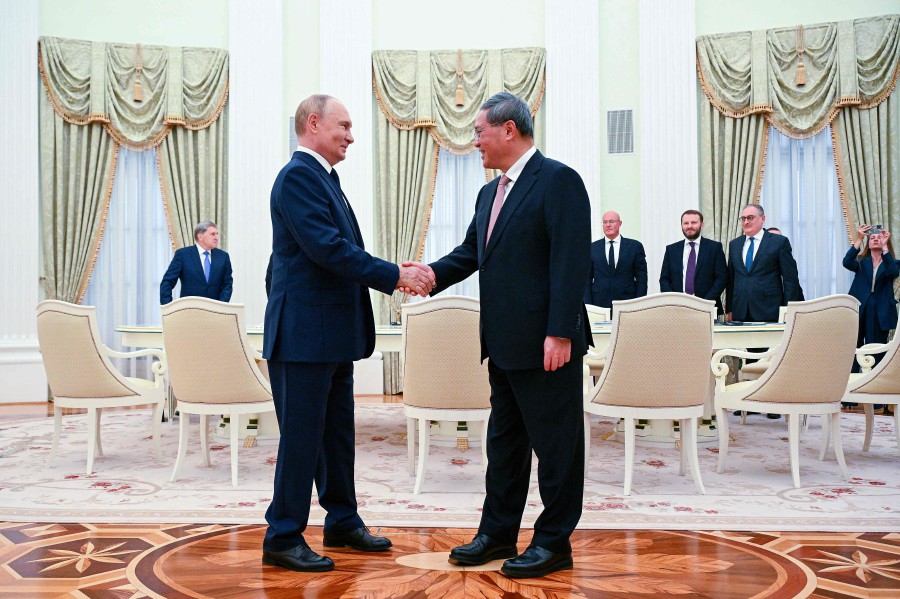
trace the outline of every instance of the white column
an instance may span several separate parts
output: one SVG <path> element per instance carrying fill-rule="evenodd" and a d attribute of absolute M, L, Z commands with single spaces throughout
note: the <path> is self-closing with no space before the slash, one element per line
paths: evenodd
<path fill-rule="evenodd" d="M 365 246 L 370 253 L 374 251 L 374 196 L 373 149 L 374 145 L 372 76 L 371 55 L 373 46 L 372 23 L 372 2 L 368 0 L 322 0 L 320 4 L 320 92 L 338 98 L 347 108 L 353 123 L 352 132 L 356 141 L 348 150 L 347 158 L 337 166 L 342 187 L 349 199 L 359 223 Z"/>
<path fill-rule="evenodd" d="M 600 186 L 601 120 L 599 70 L 599 10 L 597 0 L 571 0 L 563 10 L 557 3 L 545 2 L 545 42 L 547 53 L 545 108 L 545 154 L 570 166 L 582 176 L 590 198 L 592 218 L 592 239 L 602 236 L 600 221 Z"/>
<path fill-rule="evenodd" d="M 272 231 L 269 204 L 271 186 L 279 170 L 288 160 L 288 117 L 283 108 L 283 83 L 282 0 L 229 0 L 229 59 L 230 80 L 228 107 L 229 128 L 228 137 L 228 222 L 223 241 L 231 257 L 234 274 L 234 291 L 231 302 L 245 304 L 246 323 L 251 326 L 263 323 L 266 302 L 264 276 L 271 250 Z"/>
<path fill-rule="evenodd" d="M 681 238 L 680 215 L 684 210 L 699 207 L 695 46 L 695 0 L 640 0 L 640 74 L 641 163 L 641 240 L 646 250 L 649 275 L 649 293 L 659 292 L 659 274 L 666 245 Z"/>
<path fill-rule="evenodd" d="M 39 150 L 37 42 L 38 36 L 38 2 L 3 1 L 0 6 L 0 103 L 4 106 L 5 118 L 0 118 L 0 252 L 0 335 L 0 403 L 45 401 L 47 397 L 46 379 L 38 347 L 36 328 L 35 307 L 39 300 L 40 239 L 39 224 Z"/>

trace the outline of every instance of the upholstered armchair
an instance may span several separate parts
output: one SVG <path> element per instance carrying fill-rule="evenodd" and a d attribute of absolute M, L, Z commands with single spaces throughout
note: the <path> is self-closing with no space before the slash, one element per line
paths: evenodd
<path fill-rule="evenodd" d="M 594 351 L 589 348 L 589 350 L 584 359 L 585 363 L 588 367 L 590 376 L 595 380 L 602 372 L 605 365 L 605 361 L 600 354 Z M 591 327 L 596 323 L 610 320 L 610 309 L 588 304 L 585 305 L 588 315 L 588 326 Z"/>
<path fill-rule="evenodd" d="M 866 422 L 866 429 L 863 447 L 864 452 L 868 451 L 871 443 L 874 424 L 874 404 L 897 404 L 900 400 L 900 335 L 895 334 L 893 340 L 886 344 L 868 344 L 856 350 L 857 358 L 864 372 L 851 374 L 842 401 L 859 403 L 864 407 Z M 900 410 L 894 409 L 894 431 L 900 449 Z M 883 354 L 881 361 L 876 365 L 874 355 Z"/>
<path fill-rule="evenodd" d="M 705 493 L 697 453 L 697 418 L 702 417 L 709 386 L 709 372 L 706 365 L 713 348 L 713 322 L 716 316 L 715 303 L 682 293 L 661 293 L 640 298 L 614 302 L 611 340 L 603 354 L 606 364 L 597 382 L 584 398 L 585 472 L 587 476 L 590 447 L 590 414 L 623 418 L 625 425 L 625 456 L 624 495 L 631 495 L 635 447 L 635 419 L 671 419 L 681 421 L 680 475 L 684 475 L 686 462 L 690 461 L 694 482 L 700 493 Z"/>
<path fill-rule="evenodd" d="M 487 465 L 486 439 L 491 407 L 487 364 L 481 362 L 479 325 L 480 305 L 477 299 L 460 296 L 445 296 L 402 305 L 402 348 L 401 355 L 404 371 L 403 404 L 407 420 L 408 464 L 410 476 L 416 475 L 414 494 L 418 494 L 423 484 L 429 454 L 431 421 L 453 421 L 482 422 L 481 433 L 482 457 L 485 469 Z M 418 424 L 418 468 L 415 469 L 416 424 Z"/>
<path fill-rule="evenodd" d="M 737 410 L 788 415 L 791 472 L 795 488 L 800 488 L 799 467 L 799 429 L 801 415 L 831 415 L 830 427 L 841 472 L 849 479 L 840 439 L 840 400 L 844 394 L 854 355 L 858 324 L 858 300 L 848 295 L 835 295 L 802 302 L 791 302 L 787 309 L 785 331 L 781 343 L 763 354 L 727 349 L 716 352 L 711 361 L 712 370 L 717 379 L 714 404 L 718 417 L 719 449 L 718 472 L 724 472 L 729 446 L 727 410 Z M 745 358 L 769 358 L 771 364 L 758 379 L 725 385 L 728 366 L 720 361 L 727 355 Z M 827 436 L 828 426 L 823 426 L 823 434 Z"/>
<path fill-rule="evenodd" d="M 243 305 L 227 303 L 200 297 L 186 297 L 162 306 L 163 340 L 169 362 L 170 382 L 177 399 L 177 406 L 180 413 L 178 454 L 170 481 L 177 481 L 184 460 L 189 434 L 190 414 L 200 415 L 200 438 L 205 464 L 210 465 L 208 439 L 208 415 L 220 415 L 230 416 L 230 444 L 232 485 L 237 487 L 240 416 L 253 418 L 260 412 L 275 411 L 270 384 L 257 365 L 258 353 L 247 345 Z"/>
<path fill-rule="evenodd" d="M 120 352 L 109 349 L 101 341 L 97 324 L 95 307 L 78 305 L 55 300 L 46 300 L 37 305 L 37 324 L 39 344 L 48 381 L 54 400 L 54 432 L 49 463 L 53 462 L 57 453 L 61 429 L 63 408 L 87 409 L 88 438 L 86 471 L 89 475 L 93 470 L 95 455 L 103 455 L 100 430 L 101 412 L 104 408 L 149 405 L 152 409 L 150 426 L 156 458 L 161 459 L 160 438 L 162 413 L 167 390 L 165 385 L 166 359 L 162 351 L 151 349 L 129 352 Z M 143 356 L 156 358 L 152 363 L 153 380 L 125 376 L 111 363 L 110 358 L 135 358 Z"/>

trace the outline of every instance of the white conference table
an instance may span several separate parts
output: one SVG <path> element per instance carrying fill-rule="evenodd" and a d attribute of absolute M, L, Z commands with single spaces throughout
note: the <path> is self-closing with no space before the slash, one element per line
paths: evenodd
<path fill-rule="evenodd" d="M 732 325 L 718 324 L 714 325 L 713 350 L 771 347 L 779 343 L 783 335 L 784 323 L 750 324 Z M 164 348 L 161 326 L 142 326 L 124 325 L 116 329 L 122 336 L 122 344 L 129 347 L 148 348 Z M 649 434 L 638 438 L 637 442 L 642 445 L 672 445 L 677 442 L 672 433 L 673 423 L 669 420 L 652 420 Z M 400 325 L 376 326 L 376 352 L 400 352 L 402 347 L 402 334 Z M 608 346 L 611 335 L 611 322 L 597 322 L 591 328 L 594 344 L 593 352 L 601 352 Z M 277 424 L 271 414 L 263 414 L 259 424 L 260 443 L 277 437 Z M 263 348 L 263 327 L 252 327 L 247 329 L 248 344 L 259 352 Z M 705 411 L 706 417 L 712 413 L 712 395 L 714 388 L 714 380 L 710 372 L 710 393 Z M 700 436 L 698 443 L 715 443 L 716 436 Z M 219 431 L 218 437 L 225 439 L 223 431 Z M 621 440 L 621 435 L 616 432 L 616 438 Z M 170 414 L 175 407 L 170 404 Z"/>
<path fill-rule="evenodd" d="M 714 326 L 713 349 L 765 347 L 772 347 L 780 342 L 785 327 L 781 322 L 761 325 L 743 325 L 735 326 L 718 324 Z M 142 326 L 126 325 L 115 328 L 122 336 L 122 344 L 129 347 L 154 348 L 163 348 L 162 332 L 160 326 Z M 400 352 L 402 343 L 401 327 L 397 325 L 376 327 L 376 351 L 385 352 Z M 594 342 L 594 351 L 602 351 L 608 345 L 611 332 L 611 324 L 606 323 L 595 323 L 591 330 Z M 261 352 L 263 341 L 263 327 L 252 327 L 247 329 L 247 338 L 250 346 Z"/>

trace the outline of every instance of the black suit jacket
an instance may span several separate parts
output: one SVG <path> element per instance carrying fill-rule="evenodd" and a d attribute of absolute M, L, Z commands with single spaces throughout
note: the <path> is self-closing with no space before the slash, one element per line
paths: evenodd
<path fill-rule="evenodd" d="M 449 254 L 431 265 L 436 275 L 437 286 L 432 293 L 437 293 L 479 270 L 482 360 L 488 356 L 497 367 L 508 370 L 543 368 L 545 337 L 552 336 L 571 339 L 571 358 L 576 361 L 584 355 L 591 340 L 586 311 L 582 301 L 582 286 L 573 282 L 586 280 L 590 265 L 590 208 L 587 192 L 579 175 L 571 168 L 536 152 L 528 161 L 504 202 L 488 244 L 484 242 L 499 178 L 487 183 L 479 192 L 474 215 L 463 242 Z"/>
<path fill-rule="evenodd" d="M 696 265 L 694 283 L 694 295 L 701 298 L 715 301 L 718 311 L 722 312 L 721 294 L 726 289 L 728 275 L 726 260 L 723 247 L 720 242 L 700 237 Z M 684 292 L 683 280 L 684 276 L 683 262 L 684 240 L 667 245 L 663 261 L 659 280 L 661 292 Z"/>
<path fill-rule="evenodd" d="M 346 362 L 359 360 L 373 354 L 375 340 L 374 322 L 368 287 L 388 294 L 392 293 L 399 278 L 398 266 L 372 256 L 364 250 L 362 236 L 354 215 L 334 180 L 312 155 L 297 151 L 276 177 L 271 194 L 270 206 L 273 229 L 273 244 L 271 285 L 266 310 L 263 354 L 265 358 L 289 362 Z"/>
<path fill-rule="evenodd" d="M 888 252 L 883 253 L 882 263 L 875 279 L 874 290 L 872 290 L 873 264 L 870 255 L 858 260 L 859 250 L 851 246 L 843 260 L 843 266 L 855 274 L 848 293 L 860 301 L 861 305 L 860 310 L 861 314 L 870 296 L 875 296 L 875 309 L 879 326 L 884 331 L 896 328 L 898 323 L 897 300 L 894 294 L 893 285 L 894 281 L 900 274 L 900 263 Z"/>
<path fill-rule="evenodd" d="M 232 267 L 228 253 L 217 248 L 210 251 L 210 277 L 207 283 L 197 246 L 193 244 L 176 251 L 170 264 L 162 279 L 160 286 L 160 304 L 165 305 L 172 301 L 172 291 L 179 279 L 181 280 L 180 297 L 193 296 L 198 296 L 225 302 L 230 301 L 233 287 Z"/>
<path fill-rule="evenodd" d="M 646 258 L 643 245 L 637 240 L 622 237 L 614 272 L 608 266 L 608 239 L 604 238 L 591 243 L 591 271 L 584 297 L 584 302 L 602 307 L 611 308 L 612 301 L 636 298 L 646 296 L 648 279 Z"/>
<path fill-rule="evenodd" d="M 741 254 L 746 237 L 742 235 L 729 242 L 728 267 L 728 283 L 726 289 L 726 312 L 730 312 L 734 321 L 756 321 L 777 322 L 779 307 L 800 295 L 800 289 L 797 266 L 792 254 L 790 242 L 786 237 L 766 231 L 761 240 L 752 264 L 749 274 Z"/>

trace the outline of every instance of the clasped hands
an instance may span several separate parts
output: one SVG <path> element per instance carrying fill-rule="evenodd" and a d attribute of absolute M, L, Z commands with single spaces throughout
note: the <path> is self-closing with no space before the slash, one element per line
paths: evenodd
<path fill-rule="evenodd" d="M 403 293 L 411 295 L 427 296 L 436 285 L 436 278 L 433 270 L 426 264 L 410 261 L 402 263 L 399 267 L 399 279 L 395 288 Z"/>

